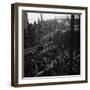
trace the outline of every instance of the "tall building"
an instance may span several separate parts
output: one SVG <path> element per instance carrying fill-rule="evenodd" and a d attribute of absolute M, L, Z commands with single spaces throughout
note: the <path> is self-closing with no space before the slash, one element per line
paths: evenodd
<path fill-rule="evenodd" d="M 25 26 L 23 26 L 26 31 L 27 31 L 27 29 L 29 22 L 28 24 L 28 19 L 27 12 L 23 11 L 23 15 L 22 13 L 23 17 L 22 15 L 23 19 L 23 25 Z"/>

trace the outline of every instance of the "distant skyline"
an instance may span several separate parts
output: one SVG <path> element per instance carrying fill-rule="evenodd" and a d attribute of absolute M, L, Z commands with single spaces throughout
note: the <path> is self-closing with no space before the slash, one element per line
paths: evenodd
<path fill-rule="evenodd" d="M 71 16 L 71 14 L 58 14 L 46 13 L 42 13 L 43 17 L 44 20 L 55 19 L 53 18 L 60 19 L 64 19 L 68 17 L 69 19 Z M 29 23 L 34 23 L 36 20 L 36 22 L 40 19 L 41 19 L 40 15 L 42 14 L 38 13 L 34 13 L 28 12 L 27 15 Z"/>

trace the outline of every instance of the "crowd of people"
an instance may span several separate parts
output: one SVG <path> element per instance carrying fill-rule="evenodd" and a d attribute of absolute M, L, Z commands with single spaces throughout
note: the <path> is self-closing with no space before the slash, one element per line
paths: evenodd
<path fill-rule="evenodd" d="M 40 45 L 35 51 L 24 56 L 24 76 L 27 77 L 48 76 L 53 76 L 68 75 L 75 75 L 80 74 L 80 51 L 78 50 L 73 50 L 72 53 L 72 57 L 70 53 L 71 53 L 71 49 L 69 48 L 65 49 L 63 46 L 62 48 L 57 46 L 57 45 L 53 43 L 49 43 L 49 44 Z"/>

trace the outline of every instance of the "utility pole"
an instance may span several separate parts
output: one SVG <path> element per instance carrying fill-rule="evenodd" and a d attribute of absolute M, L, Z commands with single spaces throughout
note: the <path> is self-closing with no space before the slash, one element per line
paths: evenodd
<path fill-rule="evenodd" d="M 43 17 L 42 13 L 40 13 L 41 21 L 41 44 L 43 41 L 43 26 L 42 28 Z"/>

